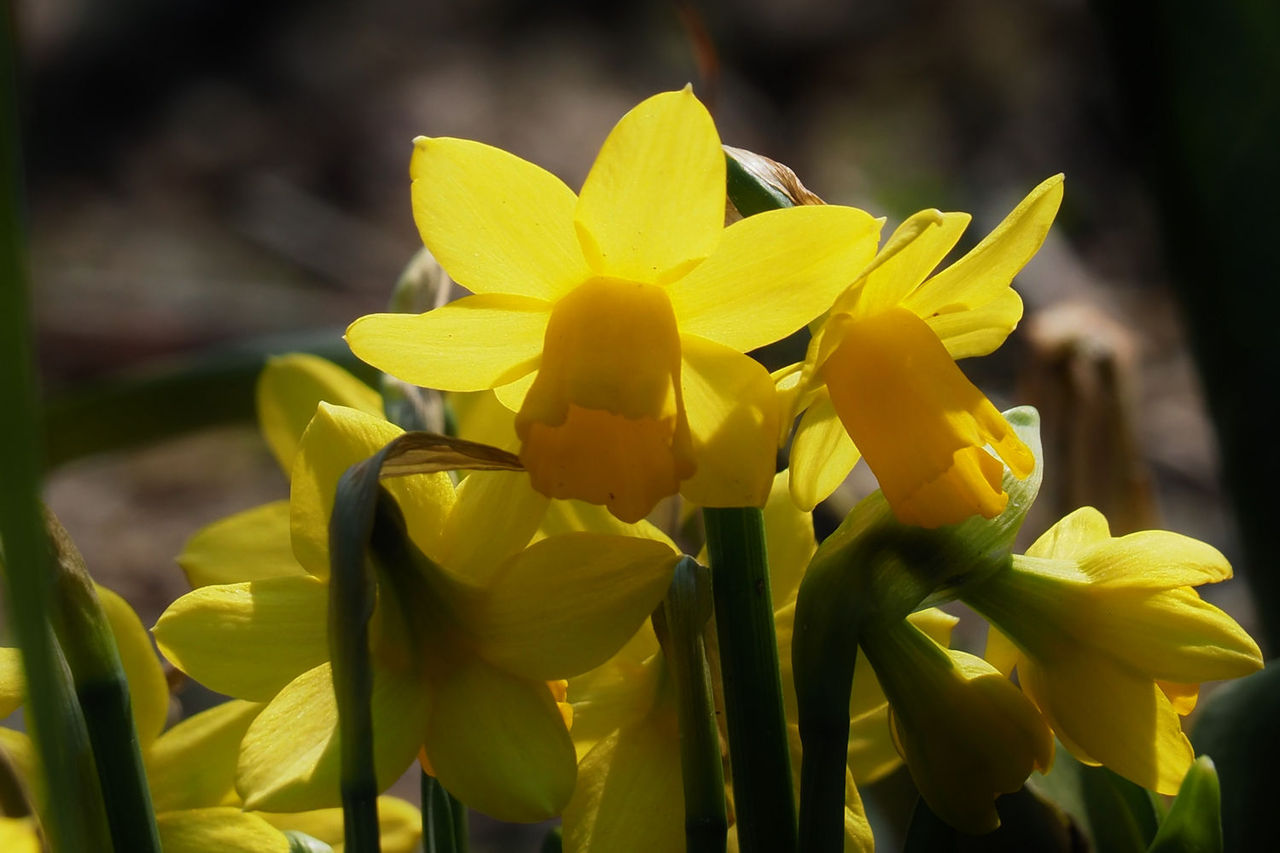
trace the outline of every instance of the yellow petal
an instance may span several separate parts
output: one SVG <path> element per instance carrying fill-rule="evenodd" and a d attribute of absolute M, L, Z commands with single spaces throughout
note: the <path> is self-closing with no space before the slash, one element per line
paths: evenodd
<path fill-rule="evenodd" d="M 486 584 L 507 558 L 515 554 L 530 541 L 547 509 L 548 499 L 532 489 L 528 476 L 520 472 L 478 471 L 470 474 L 458 487 L 456 501 L 446 523 L 440 548 L 440 563 L 447 570 L 472 584 Z M 493 519 L 502 519 L 500 524 L 494 524 Z"/>
<path fill-rule="evenodd" d="M 574 220 L 585 257 L 597 274 L 651 283 L 666 283 L 712 253 L 723 229 L 726 162 L 713 121 L 703 106 L 687 89 L 652 96 L 627 113 L 610 133 L 584 183 L 577 205 Z"/>
<path fill-rule="evenodd" d="M 328 528 L 338 481 L 347 468 L 370 457 L 403 432 L 398 427 L 366 413 L 322 403 L 303 437 L 291 480 L 291 523 L 293 552 L 299 563 L 316 577 L 327 578 L 329 570 Z M 438 555 L 441 530 L 454 501 L 454 490 L 447 473 L 399 477 L 384 481 L 383 485 L 397 500 L 412 539 L 427 556 Z"/>
<path fill-rule="evenodd" d="M 820 502 L 830 496 L 852 471 L 861 456 L 840 419 L 827 389 L 824 385 L 809 407 L 805 410 L 797 427 L 790 452 L 791 494 L 794 501 L 802 510 L 810 511 Z"/>
<path fill-rule="evenodd" d="M 993 625 L 988 625 L 986 648 L 983 657 L 998 671 L 1007 677 L 1012 673 L 1014 668 L 1018 665 L 1020 654 L 1017 648 L 1010 639 Z"/>
<path fill-rule="evenodd" d="M 847 324 L 840 342 L 821 368 L 835 409 L 878 480 L 899 521 L 929 527 L 955 523 L 977 514 L 991 519 L 1003 511 L 1008 498 L 1002 487 L 1003 465 L 983 448 L 990 444 L 1019 479 L 1034 470 L 1034 456 L 995 407 L 965 378 L 935 336 L 917 316 L 901 308 Z"/>
<path fill-rule="evenodd" d="M 140 747 L 145 752 L 162 730 L 169 710 L 169 691 L 163 670 L 157 658 L 146 630 L 132 607 L 118 595 L 105 587 L 97 586 L 99 600 L 116 641 L 129 689 L 133 715 Z"/>
<path fill-rule="evenodd" d="M 1229 579 L 1233 571 L 1225 557 L 1214 547 L 1198 540 L 1169 531 L 1141 531 L 1102 543 L 1076 553 L 1080 568 L 1099 588 L 1166 589 L 1181 586 L 1197 586 Z"/>
<path fill-rule="evenodd" d="M 530 822 L 545 820 L 560 813 L 573 791 L 576 774 L 575 753 L 559 709 L 545 683 L 516 677 L 477 660 L 464 661 L 435 685 L 425 743 L 427 754 L 441 784 L 462 802 L 501 821 Z"/>
<path fill-rule="evenodd" d="M 613 731 L 645 717 L 659 700 L 659 691 L 665 679 L 665 663 L 650 623 L 645 623 L 622 648 L 601 666 L 569 680 L 567 694 L 575 712 L 571 733 L 580 758 Z"/>
<path fill-rule="evenodd" d="M 568 500 L 551 501 L 539 530 L 539 535 L 545 537 L 574 532 L 604 533 L 648 539 L 665 544 L 673 550 L 679 550 L 671 538 L 655 525 L 643 520 L 635 523 L 622 522 L 602 507 L 580 501 Z"/>
<path fill-rule="evenodd" d="M 20 648 L 0 647 L 0 718 L 7 717 L 25 702 L 25 678 Z"/>
<path fill-rule="evenodd" d="M 1221 610 L 1202 600 L 1194 590 L 1185 587 L 1152 593 L 1143 591 L 1110 593 L 1098 601 L 1085 626 L 1087 640 L 1098 649 L 1126 663 L 1136 671 L 1161 680 L 1189 684 L 1244 676 L 1262 668 L 1262 657 L 1257 645 L 1238 623 Z"/>
<path fill-rule="evenodd" d="M 307 574 L 294 556 L 290 539 L 290 509 L 288 500 L 280 500 L 240 512 L 202 528 L 187 543 L 177 560 L 191 586 L 197 588 L 208 585 L 244 582 L 272 577 Z"/>
<path fill-rule="evenodd" d="M 34 818 L 30 817 L 13 818 L 9 817 L 0 817 L 0 848 L 10 853 L 39 853 L 43 850 L 39 829 Z"/>
<path fill-rule="evenodd" d="M 1013 278 L 1040 248 L 1059 207 L 1063 191 L 1063 175 L 1056 175 L 1040 184 L 985 238 L 962 258 L 927 281 L 906 299 L 904 305 L 922 317 L 978 308 L 1008 288 Z"/>
<path fill-rule="evenodd" d="M 161 844 L 165 853 L 207 853 L 214 850 L 230 853 L 288 853 L 291 845 L 282 832 L 259 816 L 247 813 L 233 807 L 215 807 L 162 813 L 155 816 Z"/>
<path fill-rule="evenodd" d="M 1093 507 L 1083 507 L 1074 511 L 1055 524 L 1035 541 L 1026 551 L 1026 556 L 1050 559 L 1071 559 L 1092 548 L 1096 543 L 1109 541 L 1110 537 L 1109 526 L 1105 517 Z"/>
<path fill-rule="evenodd" d="M 477 652 L 492 664 L 529 679 L 545 681 L 578 675 L 602 663 L 628 640 L 653 611 L 666 592 L 678 554 L 664 544 L 646 539 L 632 539 L 578 532 L 541 540 L 507 562 L 491 580 L 485 595 L 467 605 L 460 622 L 466 626 Z"/>
<path fill-rule="evenodd" d="M 500 401 L 502 405 L 514 413 L 520 410 L 527 395 L 537 377 L 537 370 L 531 370 L 519 378 L 506 384 L 497 386 L 493 389 L 495 397 Z"/>
<path fill-rule="evenodd" d="M 644 517 L 660 499 L 675 493 L 680 483 L 694 471 L 681 384 L 681 343 L 666 294 L 660 287 L 600 277 L 581 286 L 557 304 L 549 322 L 541 368 L 514 422 L 522 442 L 521 457 L 536 490 L 553 498 L 573 498 L 608 506 L 621 520 L 632 522 Z"/>
<path fill-rule="evenodd" d="M 791 334 L 822 313 L 874 255 L 880 223 L 865 212 L 852 208 L 825 205 L 796 207 L 762 213 L 743 219 L 727 228 L 716 254 L 668 288 L 682 332 L 715 341 L 741 352 L 754 349 Z"/>
<path fill-rule="evenodd" d="M 788 472 L 784 470 L 775 475 L 771 490 L 763 511 L 772 597 L 775 611 L 795 599 L 798 588 L 809 562 L 817 548 L 812 516 L 808 512 L 798 509 L 790 497 Z"/>
<path fill-rule="evenodd" d="M 202 587 L 178 599 L 162 615 L 153 631 L 159 648 L 174 665 L 215 691 L 240 698 L 266 702 L 297 676 L 328 660 L 328 584 L 307 575 L 233 584 Z"/>
<path fill-rule="evenodd" d="M 579 783 L 564 816 L 564 849 L 586 853 L 648 853 L 652 851 L 679 851 L 685 848 L 683 788 L 681 782 L 679 743 L 673 718 L 664 727 L 659 720 L 652 718 L 616 731 L 587 754 L 579 769 Z"/>
<path fill-rule="evenodd" d="M 902 759 L 897 750 L 890 732 L 888 703 L 884 702 L 876 713 L 866 714 L 851 721 L 847 751 L 848 766 L 858 784 L 871 784 L 883 778 L 902 765 Z"/>
<path fill-rule="evenodd" d="M 183 720 L 158 738 L 145 758 L 148 781 L 156 811 L 162 811 L 239 804 L 239 796 L 234 792 L 238 749 L 245 732 L 263 705 L 233 699 Z"/>
<path fill-rule="evenodd" d="M 954 246 L 972 218 L 966 213 L 942 213 L 936 210 L 926 210 L 914 214 L 902 223 L 887 240 L 861 285 L 848 294 L 850 305 L 848 312 L 855 317 L 869 316 L 897 306 L 921 283 Z M 844 296 L 835 310 L 844 310 Z"/>
<path fill-rule="evenodd" d="M 1170 701 L 1176 713 L 1182 717 L 1186 717 L 1194 710 L 1198 700 L 1200 684 L 1179 684 L 1163 681 L 1156 681 L 1157 685 Z"/>
<path fill-rule="evenodd" d="M 1174 794 L 1195 755 L 1181 728 L 1180 719 L 1166 695 L 1152 681 L 1097 655 L 1066 655 L 1050 669 L 1027 664 L 1019 667 L 1021 686 L 1043 711 L 1065 745 L 1074 753 L 1076 744 L 1089 757 L 1105 764 L 1108 768 L 1143 787 L 1164 794 Z"/>
<path fill-rule="evenodd" d="M 379 796 L 377 800 L 380 848 L 383 853 L 415 853 L 422 833 L 422 819 L 420 811 L 408 802 L 393 796 Z M 335 853 L 343 853 L 345 846 L 343 811 L 339 807 L 288 813 L 257 812 L 256 814 L 279 829 L 297 831 L 330 845 Z"/>
<path fill-rule="evenodd" d="M 381 397 L 376 391 L 339 366 L 325 359 L 307 354 L 293 354 L 270 358 L 258 379 L 256 387 L 256 400 L 259 422 L 264 438 L 283 471 L 289 473 L 303 432 L 321 401 L 358 409 L 379 416 L 382 412 Z"/>
<path fill-rule="evenodd" d="M 697 471 L 681 485 L 680 493 L 689 501 L 706 507 L 764 506 L 771 489 L 776 465 L 776 439 L 779 429 L 778 403 L 772 380 L 761 364 L 727 347 L 692 335 L 682 335 L 684 396 Z"/>
<path fill-rule="evenodd" d="M 0 727 L 0 754 L 9 764 L 18 778 L 28 781 L 34 791 L 41 790 L 43 770 L 33 744 L 27 734 L 5 727 Z"/>
<path fill-rule="evenodd" d="M 337 713 L 330 666 L 326 663 L 302 674 L 283 689 L 253 721 L 241 744 L 236 785 L 246 808 L 274 811 L 293 811 L 340 806 L 340 741 L 337 729 Z M 419 749 L 429 706 L 424 686 L 419 680 L 396 677 L 380 667 L 373 668 L 373 700 L 374 760 L 379 791 L 388 788 L 407 768 Z"/>
<path fill-rule="evenodd" d="M 1016 327 L 1023 314 L 1023 302 L 1018 293 L 1010 288 L 1002 291 L 980 306 L 956 312 L 931 315 L 925 321 L 942 342 L 950 356 L 955 360 L 989 354 L 998 348 Z"/>
<path fill-rule="evenodd" d="M 476 392 L 454 392 L 446 400 L 454 415 L 457 437 L 514 452 L 518 451 L 519 441 L 514 431 L 514 409 L 508 409 L 492 390 Z"/>
<path fill-rule="evenodd" d="M 359 318 L 347 328 L 345 339 L 355 355 L 375 367 L 411 384 L 451 391 L 478 391 L 513 381 L 536 367 L 552 303 L 525 297 L 496 294 L 471 295 L 422 314 L 372 314 Z"/>
<path fill-rule="evenodd" d="M 505 151 L 473 141 L 445 138 L 417 138 L 410 167 L 414 217 L 425 245 L 454 280 L 475 293 L 506 293 L 553 300 L 585 278 L 588 272 L 574 232 L 573 217 L 577 200 L 573 192 L 554 175 Z"/>

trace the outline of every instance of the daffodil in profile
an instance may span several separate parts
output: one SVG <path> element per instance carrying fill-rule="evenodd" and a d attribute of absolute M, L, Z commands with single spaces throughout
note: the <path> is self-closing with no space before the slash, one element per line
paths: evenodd
<path fill-rule="evenodd" d="M 446 474 L 408 476 L 387 481 L 417 556 L 384 584 L 370 628 L 373 677 L 374 759 L 380 785 L 390 785 L 420 752 L 439 781 L 464 803 L 501 819 L 534 822 L 557 814 L 568 801 L 576 777 L 573 747 L 550 683 L 597 666 L 626 641 L 662 597 L 677 557 L 669 545 L 651 539 L 582 533 L 533 538 L 548 502 L 529 488 L 526 478 L 506 472 L 474 472 L 455 488 Z M 248 727 L 239 750 L 237 786 L 249 809 L 286 810 L 338 805 L 339 746 L 328 642 L 328 523 L 338 479 L 348 467 L 371 456 L 402 432 L 386 421 L 359 410 L 320 404 L 293 458 L 289 515 L 243 516 L 220 529 L 233 548 L 198 538 L 198 560 L 187 554 L 188 573 L 221 580 L 237 571 L 223 562 L 258 555 L 280 561 L 251 580 L 203 585 L 171 605 L 153 630 L 161 650 L 177 667 L 218 692 L 267 705 Z"/>
<path fill-rule="evenodd" d="M 763 505 L 772 480 L 779 413 L 768 373 L 744 353 L 790 334 L 819 315 L 873 254 L 880 224 L 863 211 L 837 206 L 800 207 L 764 213 L 724 227 L 726 165 L 716 128 L 705 109 L 688 89 L 651 96 L 625 115 L 609 134 L 578 195 L 551 173 L 503 151 L 477 142 L 448 138 L 418 138 L 410 166 L 414 215 L 423 241 L 450 276 L 473 294 L 421 315 L 381 314 L 359 318 L 346 333 L 355 355 L 386 372 L 417 385 L 456 392 L 494 388 L 516 415 L 520 457 L 539 493 L 604 505 L 626 522 L 644 517 L 661 498 L 680 492 L 695 503 L 714 506 Z"/>
<path fill-rule="evenodd" d="M 992 623 L 986 657 L 1005 673 L 1016 669 L 1021 687 L 1036 704 L 1065 747 L 1082 762 L 1102 765 L 1148 789 L 1174 795 L 1195 754 L 1182 730 L 1180 716 L 1193 710 L 1200 682 L 1245 676 L 1263 666 L 1257 644 L 1232 618 L 1202 599 L 1194 587 L 1229 579 L 1232 569 L 1222 554 L 1209 545 L 1172 532 L 1146 531 L 1113 538 L 1103 515 L 1087 506 L 1059 521 L 1005 571 L 963 592 L 963 598 Z"/>
<path fill-rule="evenodd" d="M 958 829 L 976 835 L 996 830 L 1000 822 L 994 803 L 999 795 L 1017 791 L 1033 770 L 1048 770 L 1053 756 L 1053 735 L 1036 709 L 1005 676 L 981 658 L 941 646 L 909 622 L 904 620 L 864 630 L 859 639 L 890 703 L 892 732 L 899 750 L 922 797 L 939 817 Z"/>
<path fill-rule="evenodd" d="M 814 337 L 802 370 L 788 374 L 799 408 L 804 408 L 791 451 L 792 493 L 800 507 L 811 508 L 833 491 L 861 457 L 865 458 L 900 522 L 927 527 L 955 523 L 975 515 L 994 518 L 1008 502 L 1001 485 L 1005 464 L 1018 478 L 1029 474 L 1034 458 L 998 411 L 955 365 L 955 359 L 990 353 L 1004 341 L 1022 316 L 1022 302 L 1009 283 L 1042 244 L 1063 195 L 1060 174 L 1036 187 L 992 233 L 958 261 L 934 275 L 929 274 L 954 246 L 970 220 L 969 214 L 928 210 L 913 215 L 894 232 L 876 257 L 837 300 Z"/>
<path fill-rule="evenodd" d="M 298 831 L 333 846 L 344 841 L 342 810 L 337 808 L 291 813 L 245 812 L 235 789 L 236 753 L 240 740 L 263 706 L 252 702 L 232 701 L 195 714 L 164 731 L 170 695 L 164 673 L 138 616 L 120 595 L 98 586 L 98 597 L 117 644 L 130 691 L 131 707 L 161 842 L 166 853 L 203 853 L 212 849 L 234 853 L 287 853 L 292 848 L 284 830 Z M 416 808 L 395 797 L 378 797 L 381 848 L 389 853 L 409 853 L 417 848 L 422 818 Z M 0 727 L 0 751 L 30 788 L 38 789 L 40 772 L 33 746 L 25 734 Z M 24 683 L 17 649 L 0 649 L 0 714 L 7 715 L 20 703 Z M 41 850 L 35 820 L 6 820 L 0 827 L 0 850 Z"/>

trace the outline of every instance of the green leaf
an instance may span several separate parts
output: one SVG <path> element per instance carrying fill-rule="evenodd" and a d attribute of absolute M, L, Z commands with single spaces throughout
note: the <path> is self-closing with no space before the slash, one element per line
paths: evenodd
<path fill-rule="evenodd" d="M 1152 853 L 1221 853 L 1223 845 L 1219 780 L 1212 759 L 1200 755 L 1189 769 L 1180 787 L 1179 792 L 1148 851 Z"/>
<path fill-rule="evenodd" d="M 1203 701 L 1191 737 L 1197 753 L 1212 756 L 1220 783 L 1222 795 L 1221 803 L 1224 850 L 1269 850 L 1274 842 L 1274 804 L 1280 800 L 1280 779 L 1274 770 L 1280 763 L 1280 734 L 1275 721 L 1280 718 L 1280 666 L 1273 661 L 1263 671 L 1223 685 Z"/>
<path fill-rule="evenodd" d="M 1058 744 L 1053 768 L 1047 776 L 1034 775 L 1027 785 L 1043 797 L 1052 801 L 1071 817 L 1078 829 L 1100 853 L 1137 853 L 1145 850 L 1156 832 L 1158 821 L 1155 800 L 1146 790 L 1104 768 L 1084 765 Z"/>

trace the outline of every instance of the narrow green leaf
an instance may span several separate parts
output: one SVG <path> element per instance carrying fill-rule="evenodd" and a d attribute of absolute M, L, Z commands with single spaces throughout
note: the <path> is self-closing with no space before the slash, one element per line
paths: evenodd
<path fill-rule="evenodd" d="M 455 798 L 433 777 L 423 771 L 421 775 L 421 794 L 423 825 L 423 834 L 425 853 L 466 853 L 469 845 L 469 834 L 466 807 Z"/>
<path fill-rule="evenodd" d="M 1097 850 L 1107 853 L 1134 853 L 1145 850 L 1155 834 L 1159 819 L 1152 796 L 1140 787 L 1105 768 L 1083 765 L 1058 743 L 1052 770 L 1046 775 L 1033 775 L 1027 786 L 1044 797 L 1053 801 L 1072 818 L 1079 830 Z"/>

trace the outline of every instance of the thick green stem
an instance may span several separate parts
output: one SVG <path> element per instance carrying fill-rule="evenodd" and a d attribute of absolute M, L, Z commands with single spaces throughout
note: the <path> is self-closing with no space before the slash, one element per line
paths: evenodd
<path fill-rule="evenodd" d="M 160 852 L 160 845 L 153 808 L 132 711 L 128 681 L 111 626 L 102 609 L 95 587 L 78 549 L 52 513 L 46 515 L 54 548 L 57 568 L 55 630 L 71 670 L 88 731 L 115 851 Z"/>
<path fill-rule="evenodd" d="M 687 853 L 725 853 L 727 829 L 723 764 L 710 672 L 703 635 L 713 607 L 709 573 L 690 558 L 685 557 L 678 563 L 666 600 L 653 616 L 655 630 L 663 641 L 664 655 L 676 689 L 685 811 Z"/>
<path fill-rule="evenodd" d="M 757 508 L 703 508 L 712 573 L 717 631 L 729 741 L 739 843 L 743 853 L 786 853 L 796 850 L 796 815 L 772 605 L 762 512 Z"/>
<path fill-rule="evenodd" d="M 0 397 L 6 401 L 6 415 L 0 419 L 0 469 L 5 475 L 0 491 L 0 543 L 3 547 L 5 596 L 12 633 L 21 649 L 27 689 L 27 719 L 46 777 L 45 830 L 54 851 L 109 850 L 100 790 L 92 768 L 92 758 L 85 723 L 73 693 L 69 671 L 49 624 L 53 595 L 53 555 L 39 504 L 41 443 L 39 437 L 26 284 L 19 121 L 13 13 L 11 7 L 0 13 Z"/>
<path fill-rule="evenodd" d="M 425 853 L 465 853 L 469 848 L 469 832 L 466 807 L 454 797 L 432 776 L 423 771 L 421 778 L 421 797 L 423 821 L 423 840 Z"/>

